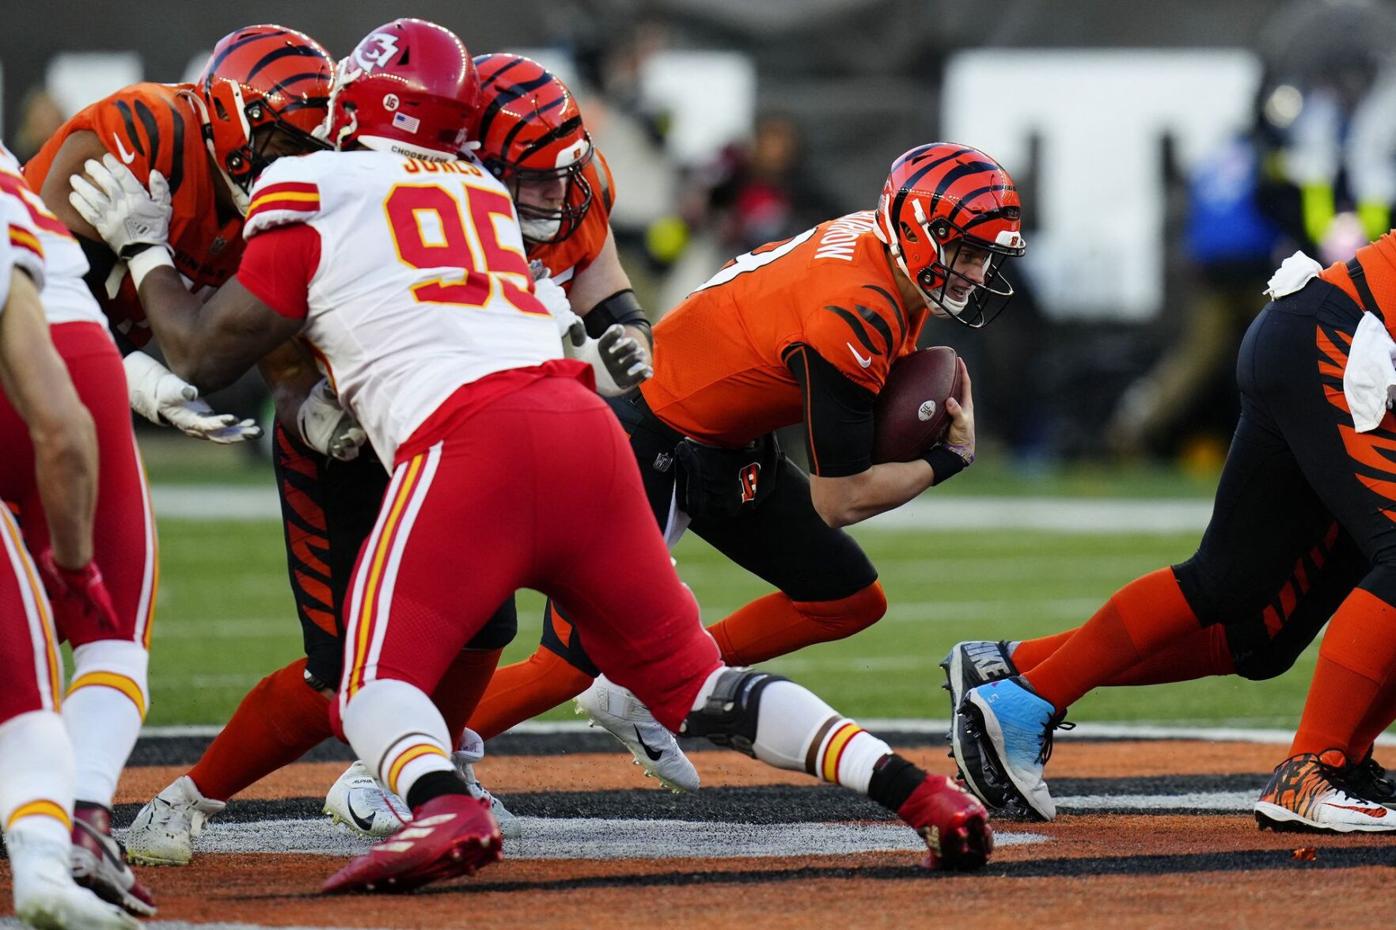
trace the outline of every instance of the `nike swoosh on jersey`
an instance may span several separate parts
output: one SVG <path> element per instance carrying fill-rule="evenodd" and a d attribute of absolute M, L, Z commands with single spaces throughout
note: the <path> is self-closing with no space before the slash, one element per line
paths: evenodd
<path fill-rule="evenodd" d="M 118 152 L 117 152 L 123 163 L 129 165 L 134 161 L 135 155 L 126 150 L 117 134 L 113 132 L 113 138 L 116 144 Z"/>
<path fill-rule="evenodd" d="M 871 365 L 872 361 L 871 356 L 865 357 L 859 354 L 857 350 L 850 343 L 846 342 L 846 346 L 849 348 L 855 359 L 862 368 L 866 369 Z"/>

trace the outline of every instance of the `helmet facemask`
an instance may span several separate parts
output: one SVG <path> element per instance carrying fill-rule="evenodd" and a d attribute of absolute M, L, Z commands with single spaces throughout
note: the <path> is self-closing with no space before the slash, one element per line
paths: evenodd
<path fill-rule="evenodd" d="M 494 159 L 487 160 L 486 165 L 508 188 L 515 204 L 524 238 L 530 242 L 540 244 L 562 242 L 579 227 L 593 201 L 594 191 L 585 176 L 585 169 L 592 159 L 594 150 L 588 137 L 583 154 L 564 166 L 553 168 L 530 168 L 516 167 Z M 530 202 L 526 187 L 531 186 L 543 189 L 555 189 L 559 183 L 562 187 L 562 195 L 556 207 Z"/>
<path fill-rule="evenodd" d="M 1005 308 L 1015 291 L 1001 270 L 1006 259 L 1024 254 L 1021 238 L 1014 234 L 1005 234 L 1006 243 L 990 242 L 977 237 L 944 217 L 928 221 L 919 198 L 910 198 L 910 205 L 916 221 L 915 228 L 905 222 L 900 225 L 900 242 L 915 245 L 921 239 L 933 246 L 935 258 L 914 274 L 905 262 L 906 247 L 899 243 L 897 262 L 914 282 L 932 311 L 950 318 L 970 328 L 981 328 L 994 320 Z"/>

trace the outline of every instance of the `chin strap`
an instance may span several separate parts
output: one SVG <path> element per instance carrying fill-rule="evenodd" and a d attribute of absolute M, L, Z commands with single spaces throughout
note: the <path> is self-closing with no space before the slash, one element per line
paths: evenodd
<path fill-rule="evenodd" d="M 240 215 L 245 216 L 250 205 L 249 194 L 234 182 L 219 159 L 213 143 L 211 123 L 206 106 L 198 94 L 188 93 L 186 95 L 192 102 L 198 113 L 207 150 L 221 177 L 227 186 L 234 204 Z"/>

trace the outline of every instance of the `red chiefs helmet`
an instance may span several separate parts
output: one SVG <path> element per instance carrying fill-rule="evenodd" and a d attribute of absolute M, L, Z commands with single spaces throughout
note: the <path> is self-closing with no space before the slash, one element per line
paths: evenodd
<path fill-rule="evenodd" d="M 524 236 L 534 243 L 560 242 L 577 229 L 591 204 L 594 193 L 583 172 L 593 157 L 593 147 L 572 92 L 557 78 L 532 59 L 512 54 L 485 54 L 474 59 L 481 81 L 480 103 L 470 136 L 481 145 L 478 154 L 485 166 L 509 188 L 515 202 Z M 535 202 L 534 190 L 520 195 L 520 184 L 554 188 L 546 203 Z"/>
<path fill-rule="evenodd" d="M 420 19 L 400 18 L 371 31 L 340 64 L 331 106 L 327 138 L 338 149 L 358 144 L 373 149 L 393 152 L 430 161 L 449 161 L 461 157 L 478 97 L 479 83 L 472 57 L 460 39 L 448 29 Z"/>
<path fill-rule="evenodd" d="M 196 99 L 200 102 L 205 142 L 240 208 L 245 212 L 249 188 L 266 165 L 282 154 L 299 154 L 325 145 L 312 135 L 326 116 L 335 63 L 323 47 L 305 34 L 276 25 L 256 25 L 234 31 L 218 42 L 195 85 Z"/>
<path fill-rule="evenodd" d="M 934 143 L 909 150 L 894 161 L 878 201 L 875 229 L 903 272 L 914 282 L 930 306 L 975 329 L 988 323 L 1001 312 L 1014 291 L 1000 272 L 1003 261 L 1025 253 L 1025 242 L 1021 234 L 1021 205 L 1012 179 L 1001 165 L 980 150 L 953 143 Z M 983 253 L 982 276 L 969 277 L 963 263 L 956 264 L 966 246 Z"/>

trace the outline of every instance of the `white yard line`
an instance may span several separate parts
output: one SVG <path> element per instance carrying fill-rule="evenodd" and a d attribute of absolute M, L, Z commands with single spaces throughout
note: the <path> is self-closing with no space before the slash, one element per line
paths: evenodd
<path fill-rule="evenodd" d="M 1096 723 L 1082 722 L 1073 731 L 1059 731 L 1055 738 L 1060 741 L 1079 739 L 1160 739 L 1239 742 L 1279 745 L 1291 743 L 1293 730 L 1279 728 L 1231 727 L 1201 727 L 1175 724 Z M 944 735 L 950 722 L 942 718 L 859 718 L 859 724 L 872 732 L 891 732 Z M 580 721 L 530 721 L 512 728 L 511 733 L 529 735 L 577 734 L 587 732 L 588 724 Z M 143 729 L 142 736 L 148 738 L 214 737 L 219 731 L 219 726 L 194 725 L 190 726 L 151 726 Z M 1396 746 L 1396 734 L 1385 734 L 1376 738 L 1379 746 Z"/>
<path fill-rule="evenodd" d="M 860 525 L 863 531 L 954 530 L 1033 530 L 1086 534 L 1172 534 L 1198 532 L 1205 527 L 1211 513 L 1211 501 L 1194 499 L 1122 499 L 1116 500 L 1027 497 L 939 497 L 928 495 Z M 280 509 L 276 489 L 269 485 L 155 485 L 152 489 L 155 512 L 164 519 L 252 521 L 280 520 Z"/>
<path fill-rule="evenodd" d="M 924 852 L 924 842 L 904 825 L 875 823 L 811 823 L 760 825 L 739 823 L 588 818 L 520 818 L 521 837 L 505 839 L 505 855 L 511 859 L 584 859 L 746 858 L 849 854 L 882 851 Z M 238 823 L 210 823 L 197 842 L 197 852 L 246 853 L 292 853 L 345 856 L 363 851 L 371 842 L 332 826 L 326 818 L 313 821 L 284 819 Z M 996 847 L 1044 843 L 1047 838 L 1035 833 L 995 831 Z"/>

